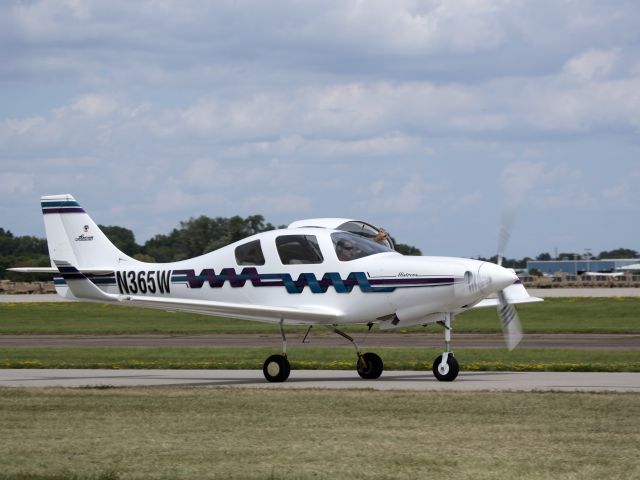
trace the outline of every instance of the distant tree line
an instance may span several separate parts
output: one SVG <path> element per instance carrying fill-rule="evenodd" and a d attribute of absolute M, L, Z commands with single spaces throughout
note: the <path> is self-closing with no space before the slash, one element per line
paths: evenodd
<path fill-rule="evenodd" d="M 6 269 L 11 267 L 32 266 L 49 266 L 50 264 L 46 239 L 43 239 L 32 236 L 14 236 L 10 231 L 0 228 L 0 279 L 7 279 L 7 278 L 26 281 L 45 280 L 50 279 L 50 275 L 27 275 L 22 277 L 18 274 L 6 271 Z"/>
<path fill-rule="evenodd" d="M 130 229 L 118 226 L 98 225 L 113 244 L 125 253 L 139 260 L 147 262 L 173 262 L 201 255 L 237 241 L 254 234 L 275 229 L 273 224 L 266 222 L 262 215 L 253 215 L 243 218 L 239 216 L 211 218 L 203 215 L 182 222 L 168 234 L 158 234 L 141 245 L 136 242 L 134 234 Z M 36 274 L 18 274 L 6 271 L 8 267 L 50 266 L 46 239 L 30 236 L 14 236 L 10 231 L 0 228 L 0 279 L 9 279 L 17 281 L 44 281 L 50 279 L 50 275 Z M 397 251 L 406 255 L 421 255 L 421 251 L 413 246 L 394 242 Z"/>
<path fill-rule="evenodd" d="M 136 242 L 134 234 L 130 229 L 118 226 L 99 226 L 107 236 L 120 250 L 139 260 L 149 262 L 170 262 L 182 260 L 204 254 L 254 234 L 275 229 L 273 224 L 266 222 L 262 215 L 252 215 L 245 218 L 238 216 L 213 218 L 202 216 L 183 221 L 168 234 L 158 234 L 141 245 Z M 10 267 L 33 266 L 50 266 L 46 239 L 29 236 L 14 236 L 10 231 L 0 228 L 0 279 L 9 279 L 19 281 L 42 281 L 50 279 L 49 275 L 17 274 L 5 270 Z M 640 252 L 631 249 L 619 248 L 609 251 L 604 251 L 596 256 L 590 256 L 591 259 L 629 258 L 640 258 Z M 535 259 L 530 257 L 519 259 L 504 258 L 502 266 L 518 269 L 526 268 L 527 261 Z M 421 251 L 414 246 L 398 243 L 394 240 L 396 250 L 405 255 L 421 255 Z M 557 259 L 563 260 L 585 259 L 585 254 L 565 252 L 558 254 Z M 548 253 L 540 253 L 535 260 L 550 260 L 555 259 Z M 497 256 L 486 258 L 478 256 L 478 259 L 493 262 L 497 262 Z"/>

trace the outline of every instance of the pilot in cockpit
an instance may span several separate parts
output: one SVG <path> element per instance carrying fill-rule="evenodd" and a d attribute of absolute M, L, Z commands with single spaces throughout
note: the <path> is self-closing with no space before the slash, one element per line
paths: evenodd
<path fill-rule="evenodd" d="M 353 246 L 352 242 L 346 239 L 340 239 L 336 245 L 336 252 L 340 261 L 350 261 L 353 257 Z"/>

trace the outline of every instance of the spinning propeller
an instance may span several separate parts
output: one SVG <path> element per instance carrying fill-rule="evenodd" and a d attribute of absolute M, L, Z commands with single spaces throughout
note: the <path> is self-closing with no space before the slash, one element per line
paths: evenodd
<path fill-rule="evenodd" d="M 507 287 L 497 293 L 498 304 L 497 309 L 506 343 L 508 350 L 513 350 L 519 343 L 523 336 L 521 324 L 516 309 L 513 304 L 509 303 L 506 293 Z M 497 265 L 501 267 L 504 257 L 504 253 L 510 238 L 514 215 L 513 209 L 510 209 L 503 212 L 499 234 L 498 250 L 497 257 Z"/>

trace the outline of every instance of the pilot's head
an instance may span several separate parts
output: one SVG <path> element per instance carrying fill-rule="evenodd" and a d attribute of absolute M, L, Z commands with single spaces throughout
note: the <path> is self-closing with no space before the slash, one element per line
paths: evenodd
<path fill-rule="evenodd" d="M 351 241 L 342 239 L 338 241 L 336 250 L 338 255 L 339 260 L 344 261 L 351 260 L 353 253 L 353 245 Z"/>

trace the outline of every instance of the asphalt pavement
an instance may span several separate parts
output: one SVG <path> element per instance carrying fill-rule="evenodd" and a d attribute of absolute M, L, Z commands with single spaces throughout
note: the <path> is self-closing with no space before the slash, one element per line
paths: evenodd
<path fill-rule="evenodd" d="M 362 380 L 355 371 L 303 370 L 294 370 L 285 383 L 268 383 L 259 370 L 140 370 L 42 369 L 0 369 L 0 387 L 58 387 L 93 388 L 152 386 L 176 386 L 264 388 L 277 389 L 361 389 L 415 391 L 521 391 L 640 392 L 640 373 L 564 372 L 462 372 L 454 382 L 438 382 L 430 372 L 416 371 L 385 371 L 378 380 Z"/>

